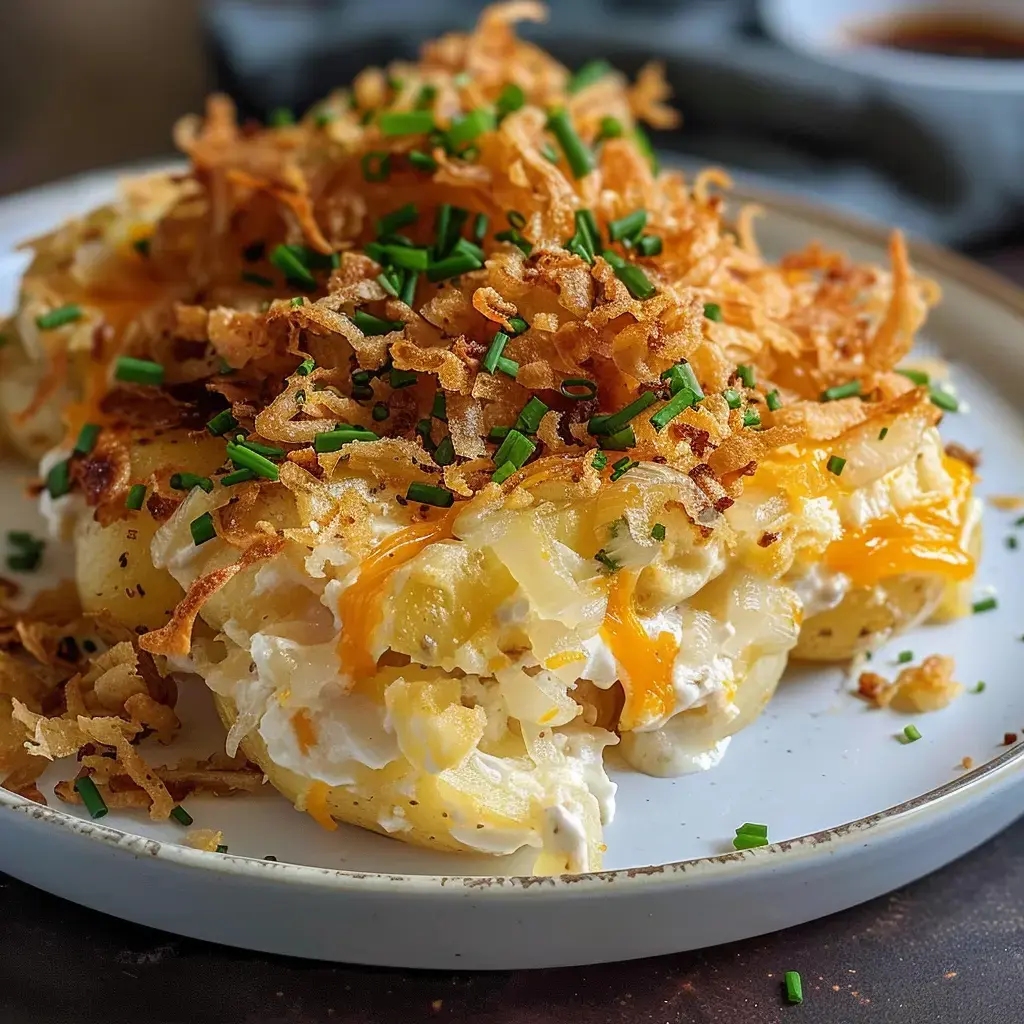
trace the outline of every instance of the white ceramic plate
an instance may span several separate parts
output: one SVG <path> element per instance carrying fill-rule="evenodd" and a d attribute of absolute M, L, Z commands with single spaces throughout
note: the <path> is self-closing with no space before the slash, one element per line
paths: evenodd
<path fill-rule="evenodd" d="M 985 507 L 987 546 L 977 585 L 997 588 L 1000 608 L 945 628 L 924 627 L 877 655 L 875 665 L 891 671 L 897 649 L 953 654 L 964 683 L 987 682 L 983 694 L 967 693 L 946 710 L 915 718 L 924 738 L 906 746 L 894 738 L 911 719 L 869 708 L 850 693 L 850 682 L 839 669 L 792 669 L 762 719 L 736 737 L 724 764 L 710 773 L 669 781 L 618 770 L 618 814 L 607 832 L 606 871 L 592 875 L 542 879 L 517 876 L 517 860 L 434 854 L 351 828 L 327 834 L 271 791 L 254 799 L 188 801 L 197 826 L 222 828 L 230 854 L 208 854 L 181 847 L 182 827 L 113 813 L 96 825 L 58 802 L 45 809 L 0 790 L 0 869 L 64 897 L 124 918 L 219 942 L 301 956 L 410 967 L 506 968 L 562 965 L 654 955 L 749 937 L 840 910 L 924 875 L 986 840 L 1024 811 L 1024 748 L 1002 746 L 1005 731 L 1024 731 L 1024 692 L 1018 673 L 1024 650 L 1024 588 L 1018 574 L 1024 555 L 1003 548 L 1015 515 Z M 945 418 L 944 435 L 984 452 L 981 493 L 1024 493 L 1024 359 L 1024 295 L 956 257 L 919 246 L 916 265 L 940 280 L 947 298 L 929 324 L 928 341 L 953 362 L 957 385 L 972 411 Z M 111 194 L 113 175 L 100 175 L 0 202 L 0 307 L 10 308 L 23 258 L 9 255 L 16 239 L 42 231 Z M 864 259 L 885 260 L 882 231 L 775 199 L 760 235 L 767 252 L 781 252 L 815 238 Z M 189 739 L 164 756 L 210 753 L 221 740 L 202 684 L 184 684 L 181 711 Z M 36 525 L 33 510 L 13 485 L 25 468 L 7 466 L 0 495 L 0 514 L 6 527 Z M 748 819 L 769 823 L 773 846 L 740 854 L 730 850 L 734 828 Z M 52 546 L 45 565 L 51 575 L 68 563 Z M 966 755 L 978 766 L 968 773 L 958 766 Z"/>

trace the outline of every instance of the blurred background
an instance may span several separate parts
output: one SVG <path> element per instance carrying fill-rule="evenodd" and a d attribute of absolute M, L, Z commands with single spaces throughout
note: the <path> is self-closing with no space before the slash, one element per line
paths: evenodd
<path fill-rule="evenodd" d="M 935 240 L 977 252 L 990 252 L 1024 237 L 1024 0 L 554 0 L 548 24 L 523 26 L 523 34 L 547 46 L 570 67 L 603 56 L 630 73 L 652 57 L 663 60 L 685 121 L 681 131 L 657 137 L 657 146 L 685 166 L 711 161 L 728 166 L 743 181 L 807 194 Z M 6 147 L 0 169 L 0 192 L 12 192 L 94 168 L 171 157 L 170 127 L 177 116 L 200 109 L 204 92 L 216 87 L 233 95 L 244 114 L 262 118 L 279 105 L 300 110 L 366 65 L 414 55 L 422 39 L 472 24 L 484 3 L 473 0 L 9 0 L 0 6 L 0 120 Z"/>

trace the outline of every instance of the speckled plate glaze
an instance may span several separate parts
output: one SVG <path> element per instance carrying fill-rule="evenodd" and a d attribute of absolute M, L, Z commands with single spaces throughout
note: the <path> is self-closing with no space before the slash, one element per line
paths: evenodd
<path fill-rule="evenodd" d="M 707 774 L 664 781 L 617 768 L 618 812 L 607 832 L 606 871 L 586 876 L 524 877 L 522 860 L 436 854 L 346 827 L 328 835 L 271 791 L 251 799 L 189 801 L 197 826 L 222 828 L 230 854 L 208 854 L 183 847 L 181 826 L 112 813 L 97 825 L 58 803 L 45 809 L 0 790 L 0 869 L 61 896 L 123 918 L 222 943 L 306 957 L 421 968 L 547 967 L 654 955 L 745 938 L 838 911 L 922 876 L 982 843 L 1024 811 L 1024 746 L 1003 746 L 1004 732 L 1024 732 L 1024 687 L 1019 683 L 1024 621 L 1023 555 L 1003 547 L 1016 515 L 985 506 L 987 546 L 977 588 L 995 587 L 1000 607 L 944 628 L 923 627 L 875 656 L 875 666 L 892 671 L 897 649 L 953 654 L 963 682 L 987 681 L 984 694 L 966 693 L 946 710 L 910 719 L 870 708 L 850 694 L 850 682 L 839 669 L 792 668 L 762 719 L 735 738 L 723 765 Z M 969 414 L 945 417 L 944 436 L 985 452 L 980 493 L 1024 493 L 1024 294 L 956 256 L 916 245 L 914 262 L 944 288 L 945 301 L 929 322 L 926 345 L 950 360 Z M 0 308 L 11 308 L 23 260 L 12 245 L 110 196 L 116 176 L 104 173 L 0 201 Z M 885 231 L 814 208 L 772 198 L 759 234 L 767 253 L 778 253 L 814 238 L 860 257 L 884 262 Z M 203 686 L 184 682 L 181 708 L 187 739 L 160 756 L 207 754 L 222 740 Z M 26 467 L 6 465 L 0 507 L 5 528 L 39 526 L 33 508 L 17 495 Z M 730 852 L 734 828 L 747 820 L 768 822 L 773 845 L 744 853 Z M 67 564 L 66 553 L 51 545 L 42 578 L 54 578 Z M 922 740 L 904 746 L 895 737 L 911 719 L 921 728 Z M 60 774 L 59 767 L 43 781 L 46 793 Z M 978 766 L 968 772 L 959 766 L 966 755 Z"/>

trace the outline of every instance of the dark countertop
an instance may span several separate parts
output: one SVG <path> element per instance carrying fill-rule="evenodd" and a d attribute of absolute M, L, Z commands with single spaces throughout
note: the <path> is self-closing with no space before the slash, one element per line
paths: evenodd
<path fill-rule="evenodd" d="M 899 1022 L 903 1024 L 1018 1024 L 1024 1014 L 1024 825 L 1024 820 L 953 865 L 895 893 L 833 917 L 761 938 L 702 951 L 620 964 L 528 972 L 472 973 L 413 972 L 340 966 L 245 952 L 161 933 L 89 911 L 0 875 L 0 917 L 5 955 L 0 960 L 0 1021 L 21 1024 L 358 1024 L 415 1024 L 420 1021 L 492 1024 L 726 1024 Z M 781 975 L 792 968 L 802 973 L 805 1001 L 800 1007 L 783 1004 Z"/>

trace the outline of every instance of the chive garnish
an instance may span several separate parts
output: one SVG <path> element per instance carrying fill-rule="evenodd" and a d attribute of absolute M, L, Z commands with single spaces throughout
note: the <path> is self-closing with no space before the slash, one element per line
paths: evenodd
<path fill-rule="evenodd" d="M 540 152 L 543 157 L 553 164 L 559 163 L 559 155 L 558 151 L 553 144 L 545 140 L 538 147 Z"/>
<path fill-rule="evenodd" d="M 505 86 L 496 101 L 495 105 L 497 115 L 499 119 L 521 108 L 525 103 L 526 98 L 523 89 L 514 83 L 510 83 Z"/>
<path fill-rule="evenodd" d="M 632 426 L 627 426 L 622 430 L 610 435 L 601 437 L 600 440 L 601 447 L 606 450 L 626 450 L 636 445 L 636 439 Z"/>
<path fill-rule="evenodd" d="M 195 487 L 199 487 L 207 493 L 213 492 L 213 482 L 209 477 L 205 477 L 190 473 L 184 472 L 180 472 L 172 475 L 169 481 L 170 487 L 175 490 L 190 491 Z"/>
<path fill-rule="evenodd" d="M 379 151 L 365 153 L 361 159 L 361 167 L 364 180 L 368 182 L 382 182 L 387 181 L 390 175 L 391 163 L 390 153 Z"/>
<path fill-rule="evenodd" d="M 742 403 L 742 397 L 741 393 L 734 389 L 727 389 L 722 393 L 730 409 L 739 409 Z"/>
<path fill-rule="evenodd" d="M 756 381 L 754 368 L 745 364 L 739 364 L 736 369 L 735 374 L 746 388 L 754 388 Z"/>
<path fill-rule="evenodd" d="M 47 491 L 51 498 L 56 499 L 70 492 L 70 459 L 65 459 L 55 464 L 47 473 L 45 482 Z"/>
<path fill-rule="evenodd" d="M 930 381 L 930 377 L 928 373 L 916 370 L 904 368 L 897 368 L 896 372 L 919 386 L 929 385 Z"/>
<path fill-rule="evenodd" d="M 610 555 L 602 548 L 595 554 L 594 558 L 606 571 L 613 572 L 621 568 L 621 563 Z"/>
<path fill-rule="evenodd" d="M 514 428 L 509 431 L 493 458 L 495 466 L 501 466 L 509 462 L 517 469 L 521 468 L 534 452 L 536 448 L 536 444 L 518 430 Z"/>
<path fill-rule="evenodd" d="M 279 477 L 278 467 L 269 459 L 259 453 L 241 445 L 229 442 L 227 446 L 227 454 L 236 467 L 242 469 L 248 469 L 259 476 L 272 481 L 277 481 Z"/>
<path fill-rule="evenodd" d="M 533 395 L 518 416 L 514 428 L 522 432 L 532 434 L 536 432 L 544 415 L 549 411 L 549 407 L 537 397 Z"/>
<path fill-rule="evenodd" d="M 882 427 L 878 435 L 878 440 L 883 440 L 886 436 L 889 430 L 889 427 Z"/>
<path fill-rule="evenodd" d="M 622 282 L 633 297 L 640 300 L 646 300 L 653 296 L 657 290 L 645 273 L 638 265 L 628 263 L 611 250 L 605 250 L 602 254 L 603 258 L 613 267 L 616 277 Z"/>
<path fill-rule="evenodd" d="M 389 321 L 360 310 L 351 314 L 349 318 L 354 325 L 358 327 L 363 334 L 369 336 L 378 336 L 402 330 L 405 326 L 403 321 Z"/>
<path fill-rule="evenodd" d="M 309 288 L 316 288 L 316 281 L 309 269 L 290 246 L 279 244 L 271 252 L 269 258 L 270 262 L 285 275 L 286 279 Z"/>
<path fill-rule="evenodd" d="M 482 261 L 467 253 L 458 253 L 438 261 L 427 268 L 427 275 L 429 280 L 436 283 L 472 271 L 481 269 L 483 265 Z"/>
<path fill-rule="evenodd" d="M 426 270 L 430 261 L 429 253 L 426 248 L 416 248 L 390 244 L 382 246 L 384 255 L 391 264 L 405 269 L 416 270 Z"/>
<path fill-rule="evenodd" d="M 87 423 L 82 426 L 73 450 L 75 454 L 86 455 L 90 453 L 93 449 L 101 429 L 100 426 L 94 423 Z"/>
<path fill-rule="evenodd" d="M 704 399 L 705 395 L 689 362 L 684 361 L 675 364 L 660 375 L 662 379 L 668 380 L 671 394 L 674 395 L 684 388 L 690 389 L 696 400 Z"/>
<path fill-rule="evenodd" d="M 504 373 L 513 379 L 516 379 L 519 371 L 519 362 L 505 357 L 500 357 L 497 361 L 496 372 Z"/>
<path fill-rule="evenodd" d="M 593 154 L 580 138 L 572 124 L 567 111 L 563 108 L 550 112 L 547 126 L 557 140 L 575 178 L 582 178 L 595 169 L 595 163 Z"/>
<path fill-rule="evenodd" d="M 370 442 L 378 440 L 378 435 L 366 428 L 357 426 L 344 426 L 331 431 L 322 432 L 315 435 L 314 442 L 314 449 L 316 453 L 320 454 L 338 451 L 346 444 L 354 442 Z"/>
<path fill-rule="evenodd" d="M 769 393 L 766 397 L 766 403 L 769 411 L 777 411 L 781 408 L 783 404 L 777 389 Z"/>
<path fill-rule="evenodd" d="M 492 482 L 498 484 L 502 483 L 514 474 L 517 470 L 513 463 L 507 462 L 497 468 L 492 476 Z"/>
<path fill-rule="evenodd" d="M 985 681 L 980 681 L 972 688 L 971 692 L 975 694 L 980 694 L 985 690 L 986 686 Z"/>
<path fill-rule="evenodd" d="M 228 851 L 228 846 L 226 845 L 220 844 L 216 846 L 215 852 L 221 854 L 226 854 Z"/>
<path fill-rule="evenodd" d="M 660 164 L 649 137 L 645 131 L 641 126 L 636 126 L 633 130 L 633 136 L 636 146 L 648 160 L 652 173 L 658 175 L 660 168 Z"/>
<path fill-rule="evenodd" d="M 311 358 L 307 356 L 298 366 L 294 372 L 300 376 L 306 376 L 313 371 L 316 367 L 315 361 Z"/>
<path fill-rule="evenodd" d="M 515 316 L 508 319 L 508 323 L 513 336 L 517 336 L 528 330 L 530 325 L 521 317 Z"/>
<path fill-rule="evenodd" d="M 636 399 L 618 412 L 605 417 L 592 416 L 588 423 L 588 430 L 591 434 L 604 435 L 613 435 L 624 428 L 634 418 L 657 401 L 657 395 L 653 392 L 648 391 L 643 393 Z"/>
<path fill-rule="evenodd" d="M 417 373 L 413 370 L 393 368 L 389 371 L 389 384 L 392 389 L 400 389 L 414 385 L 418 379 Z"/>
<path fill-rule="evenodd" d="M 768 835 L 768 826 L 764 824 L 746 822 L 735 830 L 736 835 L 750 835 L 762 838 L 767 839 Z"/>
<path fill-rule="evenodd" d="M 997 607 L 997 598 L 990 596 L 977 601 L 972 604 L 972 612 L 976 614 L 996 609 Z"/>
<path fill-rule="evenodd" d="M 182 806 L 178 805 L 171 810 L 170 814 L 177 822 L 186 827 L 190 826 L 195 822 L 192 817 Z"/>
<path fill-rule="evenodd" d="M 592 465 L 596 470 L 601 471 L 607 466 L 608 460 L 607 456 L 604 451 L 596 451 L 592 460 Z"/>
<path fill-rule="evenodd" d="M 443 487 L 429 485 L 414 481 L 410 483 L 406 495 L 406 499 L 411 502 L 445 508 L 451 507 L 454 501 L 454 496 L 453 492 Z"/>
<path fill-rule="evenodd" d="M 47 330 L 56 329 L 81 319 L 83 312 L 81 307 L 77 304 L 68 304 L 39 315 L 36 319 L 36 326 L 41 330 Z"/>
<path fill-rule="evenodd" d="M 137 511 L 141 509 L 145 500 L 146 492 L 146 486 L 142 484 L 135 484 L 130 489 L 125 504 L 126 508 L 130 510 Z"/>
<path fill-rule="evenodd" d="M 418 218 L 418 208 L 415 203 L 410 202 L 375 221 L 378 236 L 387 235 L 415 222 Z"/>
<path fill-rule="evenodd" d="M 450 435 L 446 435 L 438 444 L 433 454 L 434 461 L 437 465 L 443 467 L 449 465 L 454 462 L 455 454 L 452 440 Z"/>
<path fill-rule="evenodd" d="M 306 300 L 301 296 L 297 296 L 290 299 L 290 305 L 293 307 L 300 307 L 304 305 Z"/>
<path fill-rule="evenodd" d="M 640 209 L 619 219 L 613 220 L 608 223 L 608 233 L 610 241 L 627 241 L 631 242 L 640 235 L 647 223 L 647 210 Z"/>
<path fill-rule="evenodd" d="M 151 238 L 146 237 L 135 239 L 132 243 L 132 248 L 142 257 L 149 257 L 151 249 Z"/>
<path fill-rule="evenodd" d="M 803 1002 L 802 983 L 800 973 L 795 971 L 786 971 L 784 977 L 784 981 L 787 1001 L 791 1004 L 799 1004 Z"/>
<path fill-rule="evenodd" d="M 216 536 L 216 532 L 211 513 L 207 511 L 190 523 L 190 532 L 195 546 L 199 546 L 211 540 Z"/>
<path fill-rule="evenodd" d="M 434 446 L 432 438 L 432 420 L 429 418 L 423 418 L 418 421 L 415 428 L 415 433 L 422 439 L 425 448 L 429 451 L 433 450 Z"/>
<path fill-rule="evenodd" d="M 923 737 L 916 725 L 910 724 L 905 727 L 903 731 L 906 743 L 913 742 Z"/>
<path fill-rule="evenodd" d="M 522 236 L 520 232 L 514 229 L 510 229 L 495 233 L 494 237 L 496 241 L 504 241 L 516 245 L 525 256 L 529 256 L 532 251 L 532 244 Z"/>
<path fill-rule="evenodd" d="M 295 124 L 295 117 L 293 111 L 286 107 L 278 107 L 271 111 L 268 120 L 269 125 L 273 127 L 283 127 L 290 126 Z"/>
<path fill-rule="evenodd" d="M 434 395 L 431 412 L 431 416 L 447 423 L 447 414 L 446 395 L 443 390 L 437 390 Z"/>
<path fill-rule="evenodd" d="M 1018 540 L 1016 536 L 1010 535 L 1005 538 L 1005 545 L 1008 549 L 1012 550 L 1016 550 L 1018 547 Z"/>
<path fill-rule="evenodd" d="M 663 244 L 660 236 L 648 235 L 641 235 L 635 242 L 635 248 L 639 255 L 646 257 L 652 257 L 660 255 L 663 249 Z"/>
<path fill-rule="evenodd" d="M 381 422 L 388 419 L 390 414 L 387 404 L 377 402 L 372 409 L 372 417 L 374 421 Z"/>
<path fill-rule="evenodd" d="M 222 436 L 238 426 L 238 422 L 233 415 L 231 410 L 225 409 L 218 413 L 206 423 L 206 430 L 213 436 Z"/>
<path fill-rule="evenodd" d="M 567 378 L 562 381 L 559 389 L 561 394 L 565 397 L 572 400 L 589 400 L 595 398 L 599 387 L 595 381 L 585 378 L 575 378 Z"/>
<path fill-rule="evenodd" d="M 666 529 L 664 525 L 660 523 L 656 523 L 652 526 L 651 533 L 652 540 L 653 539 L 660 542 L 665 540 L 666 534 Z"/>
<path fill-rule="evenodd" d="M 474 219 L 471 235 L 474 242 L 477 246 L 481 246 L 486 236 L 489 225 L 489 218 L 487 214 L 479 213 Z"/>
<path fill-rule="evenodd" d="M 758 411 L 752 407 L 748 407 L 743 410 L 743 426 L 748 428 L 761 426 L 761 419 Z"/>
<path fill-rule="evenodd" d="M 506 218 L 511 227 L 518 229 L 522 229 L 526 224 L 526 217 L 520 212 L 515 210 L 511 210 L 506 212 Z"/>
<path fill-rule="evenodd" d="M 598 140 L 602 141 L 608 139 L 621 137 L 623 133 L 623 127 L 620 120 L 611 116 L 605 116 L 601 118 Z"/>
<path fill-rule="evenodd" d="M 245 270 L 241 272 L 240 277 L 242 281 L 264 288 L 270 288 L 274 286 L 274 281 L 268 277 L 252 271 Z"/>
<path fill-rule="evenodd" d="M 746 833 L 737 833 L 732 841 L 733 848 L 739 851 L 759 848 L 769 845 L 769 841 L 766 837 L 762 837 Z"/>
<path fill-rule="evenodd" d="M 650 417 L 650 422 L 659 433 L 674 419 L 697 402 L 697 397 L 689 387 L 683 387 L 657 412 Z"/>
<path fill-rule="evenodd" d="M 16 550 L 7 555 L 7 567 L 13 571 L 20 572 L 34 572 L 39 566 L 46 547 L 46 542 L 35 537 L 27 531 L 16 531 L 7 532 L 7 543 Z"/>
<path fill-rule="evenodd" d="M 508 434 L 512 428 L 507 426 L 494 426 L 490 428 L 487 436 L 488 440 L 496 443 L 502 441 Z"/>
<path fill-rule="evenodd" d="M 952 394 L 937 386 L 931 386 L 929 393 L 929 397 L 932 403 L 941 409 L 948 412 L 957 412 L 959 408 L 959 402 Z"/>
<path fill-rule="evenodd" d="M 572 95 L 593 84 L 612 71 L 612 67 L 607 60 L 597 59 L 586 63 L 571 76 L 567 84 L 567 92 Z"/>
<path fill-rule="evenodd" d="M 434 130 L 436 126 L 433 113 L 427 109 L 417 111 L 388 111 L 381 113 L 378 117 L 377 122 L 383 135 L 388 136 L 398 136 L 416 134 L 425 134 Z"/>
<path fill-rule="evenodd" d="M 256 475 L 252 470 L 243 468 L 244 469 L 238 469 L 221 477 L 219 481 L 221 486 L 233 486 L 237 484 L 247 482 L 256 479 Z"/>
<path fill-rule="evenodd" d="M 905 664 L 911 662 L 913 659 L 913 652 L 909 650 L 902 650 L 897 656 L 896 660 L 898 664 Z"/>
<path fill-rule="evenodd" d="M 79 794 L 91 818 L 95 820 L 104 817 L 108 812 L 108 808 L 102 796 L 99 792 L 92 778 L 85 775 L 75 780 L 74 788 Z"/>
<path fill-rule="evenodd" d="M 118 381 L 158 387 L 164 382 L 164 367 L 158 363 L 126 356 L 119 356 L 116 361 L 114 376 Z"/>
<path fill-rule="evenodd" d="M 827 471 L 838 476 L 842 473 L 846 463 L 846 459 L 832 454 L 829 458 L 826 464 Z"/>
<path fill-rule="evenodd" d="M 407 157 L 411 165 L 418 170 L 432 173 L 438 169 L 438 162 L 430 155 L 421 151 L 413 150 L 408 153 Z"/>
<path fill-rule="evenodd" d="M 482 365 L 486 372 L 493 374 L 496 372 L 498 361 L 501 357 L 505 347 L 509 339 L 509 335 L 502 331 L 497 331 L 487 352 L 483 358 Z"/>
<path fill-rule="evenodd" d="M 238 435 L 235 439 L 235 443 L 250 450 L 270 459 L 283 459 L 286 453 L 284 449 L 279 447 L 264 445 L 258 442 L 244 439 L 243 435 Z"/>
<path fill-rule="evenodd" d="M 490 111 L 484 108 L 476 108 L 465 115 L 454 119 L 446 134 L 448 143 L 452 148 L 457 149 L 474 141 L 477 137 L 485 132 L 494 130 L 496 124 L 495 115 Z"/>
<path fill-rule="evenodd" d="M 615 482 L 633 468 L 639 465 L 639 462 L 626 457 L 613 464 L 613 471 L 610 477 L 611 482 Z"/>
<path fill-rule="evenodd" d="M 828 388 L 821 393 L 820 400 L 823 402 L 829 402 L 861 395 L 861 382 L 857 379 L 844 384 L 835 386 Z"/>

